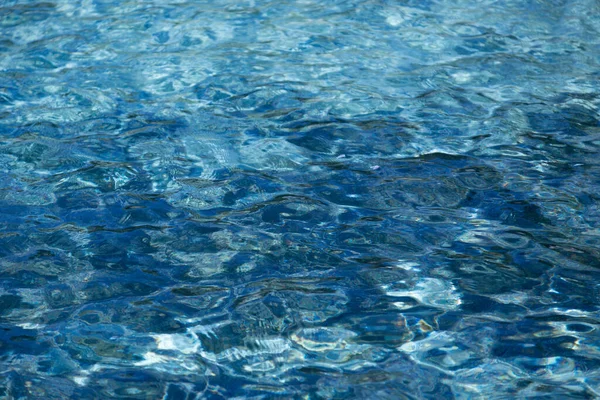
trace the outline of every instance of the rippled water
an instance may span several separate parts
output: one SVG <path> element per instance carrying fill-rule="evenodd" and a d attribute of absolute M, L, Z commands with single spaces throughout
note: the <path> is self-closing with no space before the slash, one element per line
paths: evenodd
<path fill-rule="evenodd" d="M 231 1 L 3 0 L 0 15 L 0 399 L 239 399 L 308 398 L 428 399 L 593 398 L 600 396 L 600 115 L 600 3 L 594 0 L 410 1 L 361 0 Z"/>

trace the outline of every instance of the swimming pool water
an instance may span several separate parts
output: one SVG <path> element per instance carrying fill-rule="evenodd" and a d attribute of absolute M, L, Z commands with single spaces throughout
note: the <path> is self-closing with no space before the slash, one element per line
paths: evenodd
<path fill-rule="evenodd" d="M 599 398 L 600 394 L 600 3 L 594 0 L 425 0 L 231 1 L 2 0 L 0 6 L 0 398 L 7 399 L 424 399 Z"/>

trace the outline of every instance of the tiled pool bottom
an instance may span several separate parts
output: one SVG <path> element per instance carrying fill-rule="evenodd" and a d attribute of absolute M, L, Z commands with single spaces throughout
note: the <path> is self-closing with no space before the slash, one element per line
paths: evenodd
<path fill-rule="evenodd" d="M 599 227 L 600 147 L 600 6 L 597 1 L 283 1 L 4 1 L 0 5 L 0 398 L 5 399 L 548 399 L 600 398 L 600 234 Z"/>

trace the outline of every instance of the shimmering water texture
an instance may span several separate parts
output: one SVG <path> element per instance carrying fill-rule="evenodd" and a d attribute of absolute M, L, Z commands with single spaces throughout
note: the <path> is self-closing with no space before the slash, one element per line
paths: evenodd
<path fill-rule="evenodd" d="M 588 399 L 600 397 L 600 4 L 597 0 L 399 1 L 372 0 L 232 1 L 3 0 L 0 15 L 0 399 L 510 399 L 515 398 Z"/>

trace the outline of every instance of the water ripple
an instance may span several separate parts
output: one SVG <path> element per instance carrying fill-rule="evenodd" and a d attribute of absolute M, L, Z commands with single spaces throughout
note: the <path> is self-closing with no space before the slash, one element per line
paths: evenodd
<path fill-rule="evenodd" d="M 600 7 L 595 0 L 529 1 L 305 1 L 276 3 L 261 0 L 145 2 L 8 0 L 0 4 L 0 254 L 0 399 L 73 399 L 325 398 L 412 399 L 599 398 L 600 392 L 598 325 L 600 245 L 598 193 Z"/>

